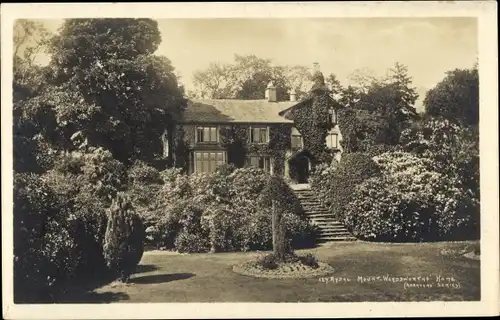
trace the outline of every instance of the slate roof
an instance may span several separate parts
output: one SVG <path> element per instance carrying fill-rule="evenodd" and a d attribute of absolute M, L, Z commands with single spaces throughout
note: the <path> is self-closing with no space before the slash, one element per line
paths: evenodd
<path fill-rule="evenodd" d="M 184 116 L 183 122 L 228 123 L 291 123 L 293 122 L 279 115 L 280 112 L 289 108 L 299 102 L 269 102 L 265 99 L 259 100 L 214 99 L 194 99 L 188 101 Z"/>

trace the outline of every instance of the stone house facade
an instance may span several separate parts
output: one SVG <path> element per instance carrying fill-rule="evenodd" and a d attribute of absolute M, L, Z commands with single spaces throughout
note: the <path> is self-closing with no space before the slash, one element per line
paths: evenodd
<path fill-rule="evenodd" d="M 257 100 L 216 99 L 188 100 L 186 110 L 171 134 L 166 134 L 164 141 L 164 153 L 178 162 L 180 157 L 177 149 L 181 148 L 179 141 L 183 144 L 184 167 L 188 173 L 213 172 L 221 164 L 232 163 L 238 167 L 252 166 L 260 168 L 272 174 L 278 174 L 293 183 L 307 183 L 309 174 L 312 167 L 309 153 L 304 147 L 304 140 L 293 119 L 293 110 L 297 108 L 305 108 L 306 112 L 312 111 L 314 98 L 310 97 L 297 102 L 295 92 L 290 92 L 290 101 L 276 101 L 276 88 L 270 82 L 265 91 L 265 99 Z M 337 122 L 337 107 L 332 98 L 329 106 L 328 119 L 329 126 L 325 145 L 338 161 L 342 151 L 341 145 L 342 137 Z M 324 82 L 313 84 L 312 90 L 325 89 Z"/>

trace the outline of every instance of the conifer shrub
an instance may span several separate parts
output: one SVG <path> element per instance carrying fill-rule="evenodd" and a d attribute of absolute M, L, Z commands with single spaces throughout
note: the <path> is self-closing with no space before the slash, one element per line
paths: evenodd
<path fill-rule="evenodd" d="M 118 193 L 108 210 L 108 222 L 105 235 L 104 246 L 104 256 L 108 268 L 118 276 L 121 281 L 127 281 L 134 271 L 142 256 L 144 249 L 145 230 L 141 219 L 135 212 L 128 197 L 122 193 Z"/>

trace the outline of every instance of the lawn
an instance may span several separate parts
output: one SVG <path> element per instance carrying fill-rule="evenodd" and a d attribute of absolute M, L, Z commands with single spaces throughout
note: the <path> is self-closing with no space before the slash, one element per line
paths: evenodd
<path fill-rule="evenodd" d="M 452 253 L 469 245 L 478 246 L 478 242 L 406 244 L 390 244 L 359 242 L 330 243 L 320 247 L 299 251 L 299 253 L 311 252 L 335 268 L 335 273 L 327 279 L 273 280 L 249 277 L 236 274 L 232 270 L 232 265 L 246 261 L 262 253 L 248 252 L 250 253 L 182 254 L 154 251 L 145 253 L 136 273 L 127 284 L 109 284 L 87 292 L 83 295 L 75 295 L 67 294 L 64 302 L 132 302 L 136 303 L 145 302 L 330 302 L 385 301 L 459 301 L 480 299 L 480 265 L 478 260 L 469 259 Z M 419 279 L 395 279 L 391 282 L 381 276 L 394 277 L 423 277 Z M 436 280 L 437 275 L 443 278 L 438 284 Z M 430 280 L 424 281 L 425 276 Z"/>

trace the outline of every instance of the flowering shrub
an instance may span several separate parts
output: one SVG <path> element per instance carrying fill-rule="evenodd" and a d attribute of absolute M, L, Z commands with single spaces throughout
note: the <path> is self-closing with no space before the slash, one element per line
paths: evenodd
<path fill-rule="evenodd" d="M 153 210 L 149 212 L 147 218 L 149 229 L 149 241 L 160 247 L 172 248 L 186 252 L 213 251 L 263 250 L 271 248 L 272 243 L 271 224 L 271 211 L 265 196 L 265 189 L 270 176 L 262 170 L 254 168 L 233 168 L 227 167 L 210 174 L 183 175 L 173 168 L 160 173 L 164 182 L 157 194 Z M 286 230 L 295 243 L 306 241 L 312 242 L 311 237 L 313 230 L 306 218 L 301 216 L 302 210 L 297 198 L 285 183 L 283 192 L 286 196 L 283 206 L 287 208 L 284 220 Z"/>
<path fill-rule="evenodd" d="M 137 161 L 128 169 L 128 177 L 132 183 L 139 184 L 147 184 L 160 183 L 161 181 L 160 175 L 159 171 L 155 168 L 141 161 Z"/>
<path fill-rule="evenodd" d="M 468 195 L 456 186 L 457 182 L 434 170 L 434 161 L 426 158 L 421 158 L 406 152 L 388 152 L 374 158 L 381 171 L 382 176 L 369 178 L 354 188 L 350 202 L 346 205 L 343 221 L 346 225 L 356 236 L 366 239 L 370 239 L 398 241 L 416 241 L 446 239 L 462 234 L 475 228 L 475 222 L 470 213 L 473 203 Z"/>

